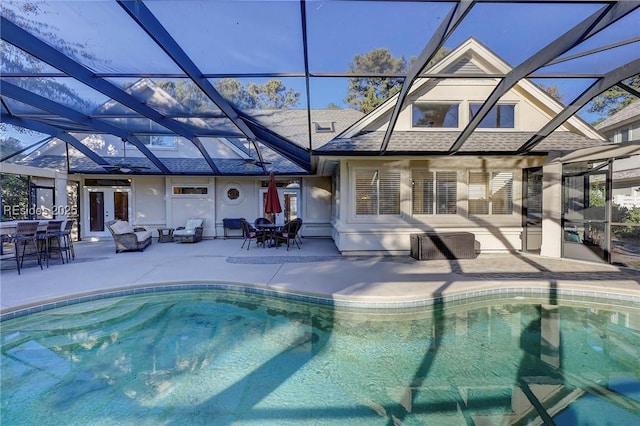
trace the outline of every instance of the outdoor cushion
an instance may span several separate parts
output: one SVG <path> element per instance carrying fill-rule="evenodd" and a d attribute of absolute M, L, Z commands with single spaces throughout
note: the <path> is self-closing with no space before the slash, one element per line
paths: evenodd
<path fill-rule="evenodd" d="M 153 237 L 151 231 L 145 230 L 142 231 L 138 231 L 134 232 L 138 241 L 144 241 Z"/>
<path fill-rule="evenodd" d="M 181 236 L 194 235 L 196 232 L 195 228 L 193 229 L 176 229 L 173 234 L 175 236 Z"/>
<path fill-rule="evenodd" d="M 201 219 L 195 218 L 197 219 L 188 219 L 186 223 L 185 228 L 187 230 L 191 230 L 191 231 L 195 230 L 195 228 L 202 226 L 202 224 L 203 220 Z"/>
<path fill-rule="evenodd" d="M 124 234 L 133 233 L 134 231 L 133 227 L 126 221 L 119 220 L 110 226 L 113 231 L 113 233 L 119 235 Z"/>
<path fill-rule="evenodd" d="M 184 227 L 179 227 L 175 229 L 173 233 L 174 241 L 179 242 L 199 242 L 202 238 L 203 228 L 203 224 L 204 220 L 201 218 L 189 218 Z"/>

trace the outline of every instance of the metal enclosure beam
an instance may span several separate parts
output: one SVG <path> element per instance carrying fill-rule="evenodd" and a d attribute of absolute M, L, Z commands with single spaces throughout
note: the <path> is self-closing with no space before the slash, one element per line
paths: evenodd
<path fill-rule="evenodd" d="M 200 90 L 210 99 L 249 140 L 254 140 L 258 138 L 250 126 L 242 120 L 238 113 L 226 99 L 217 91 L 192 60 L 146 6 L 143 2 L 128 0 L 118 0 L 119 4 L 131 17 L 187 75 Z M 259 141 L 274 149 L 271 141 L 280 139 L 278 146 L 278 152 L 285 157 L 293 161 L 293 154 L 287 148 L 288 142 L 273 133 L 269 138 L 265 138 Z"/>
<path fill-rule="evenodd" d="M 311 166 L 311 157 L 309 152 L 303 148 L 289 141 L 286 141 L 281 138 L 276 136 L 262 125 L 254 121 L 249 116 L 242 117 L 258 136 L 259 141 L 263 143 L 271 149 L 307 171 L 309 171 Z"/>
<path fill-rule="evenodd" d="M 442 46 L 447 39 L 462 21 L 476 1 L 474 0 L 463 0 L 454 5 L 441 24 L 433 35 L 408 72 L 404 80 L 399 93 L 380 148 L 381 153 L 385 152 L 397 121 L 400 112 L 403 106 L 409 91 L 415 81 L 420 74 Z"/>
<path fill-rule="evenodd" d="M 606 5 L 571 29 L 512 70 L 498 84 L 449 149 L 450 153 L 456 153 L 502 96 L 522 79 L 526 77 L 533 72 L 569 50 L 639 7 L 638 2 L 618 2 L 618 3 Z"/>
<path fill-rule="evenodd" d="M 529 151 L 548 136 L 596 96 L 617 84 L 621 81 L 640 73 L 640 59 L 635 60 L 616 69 L 606 74 L 605 77 L 597 81 L 586 90 L 579 96 L 568 106 L 551 120 L 538 132 L 518 149 L 517 153 L 525 153 Z"/>
<path fill-rule="evenodd" d="M 182 126 L 182 124 L 161 114 L 116 86 L 103 79 L 97 78 L 95 74 L 90 70 L 39 39 L 2 16 L 0 20 L 0 38 L 8 42 L 86 85 L 115 100 L 162 126 L 195 143 L 195 135 Z M 196 145 L 214 173 L 220 173 L 201 143 L 196 143 Z"/>
<path fill-rule="evenodd" d="M 207 79 L 203 78 L 203 74 L 192 60 L 146 6 L 143 2 L 139 1 L 123 0 L 118 0 L 119 4 L 129 15 L 155 42 L 185 73 L 204 94 L 211 100 L 248 139 L 255 139 L 255 135 L 239 118 L 233 107 L 219 93 Z"/>
<path fill-rule="evenodd" d="M 93 119 L 88 116 L 73 109 L 50 100 L 21 88 L 11 83 L 3 82 L 3 95 L 29 105 L 34 106 L 101 132 L 112 134 L 121 138 L 125 138 L 135 146 L 162 172 L 166 174 L 171 174 L 170 170 L 150 151 L 146 145 L 132 134 L 120 128 L 97 119 Z"/>
<path fill-rule="evenodd" d="M 640 91 L 622 82 L 618 82 L 617 86 L 633 95 L 638 98 L 640 98 Z"/>
<path fill-rule="evenodd" d="M 54 126 L 39 122 L 40 121 L 30 120 L 4 115 L 1 116 L 2 122 L 47 134 L 62 140 L 75 148 L 94 162 L 101 166 L 112 166 L 104 158 L 87 147 L 80 141 L 76 138 Z"/>

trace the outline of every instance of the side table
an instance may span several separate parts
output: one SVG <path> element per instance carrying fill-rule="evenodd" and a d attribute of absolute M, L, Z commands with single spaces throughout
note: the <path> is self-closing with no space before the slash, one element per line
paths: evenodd
<path fill-rule="evenodd" d="M 158 232 L 158 242 L 161 243 L 169 242 L 173 242 L 173 236 L 174 228 L 157 228 Z"/>

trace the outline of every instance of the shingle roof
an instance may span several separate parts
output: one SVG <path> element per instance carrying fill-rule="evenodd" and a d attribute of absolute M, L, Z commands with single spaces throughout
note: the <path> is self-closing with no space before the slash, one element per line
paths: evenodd
<path fill-rule="evenodd" d="M 284 137 L 304 148 L 308 148 L 309 142 L 309 133 L 308 124 L 309 116 L 306 110 L 256 110 L 246 111 L 246 113 L 258 122 Z M 351 109 L 315 109 L 310 111 L 311 123 L 312 127 L 314 122 L 333 123 L 333 131 L 325 132 L 316 132 L 314 128 L 311 129 L 312 149 L 322 146 L 351 125 L 365 116 L 362 112 Z"/>
<path fill-rule="evenodd" d="M 637 100 L 632 103 L 628 105 L 620 111 L 612 116 L 601 122 L 596 125 L 596 129 L 601 130 L 606 128 L 611 127 L 626 120 L 631 118 L 636 117 L 640 120 L 640 101 Z"/>
<path fill-rule="evenodd" d="M 437 131 L 431 132 L 397 131 L 392 134 L 386 153 L 418 154 L 423 155 L 429 153 L 447 153 L 458 136 L 458 132 Z M 478 132 L 473 133 L 462 147 L 459 152 L 478 153 L 514 153 L 536 133 L 532 132 Z M 378 153 L 385 133 L 378 131 L 361 134 L 353 138 L 333 140 L 313 152 L 318 155 L 339 154 L 362 154 L 369 155 L 373 153 Z M 533 148 L 532 152 L 543 153 L 554 151 L 568 151 L 595 146 L 604 145 L 602 141 L 590 139 L 568 132 L 554 132 Z"/>
<path fill-rule="evenodd" d="M 202 158 L 162 158 L 162 161 L 172 173 L 188 175 L 211 175 L 212 171 L 207 162 Z M 242 159 L 216 159 L 215 163 L 222 175 L 265 175 L 262 167 L 249 163 Z M 66 168 L 66 157 L 59 155 L 42 155 L 32 159 L 17 161 L 15 163 L 29 166 L 62 170 Z M 293 163 L 276 155 L 272 158 L 264 158 L 271 163 L 266 165 L 267 170 L 275 169 L 278 174 L 307 174 L 307 171 Z M 86 157 L 78 157 L 70 160 L 70 173 L 109 173 L 104 168 Z M 149 167 L 150 162 L 144 158 L 134 157 L 126 159 L 128 165 L 148 168 L 135 172 L 136 175 L 155 174 L 162 174 L 155 166 Z M 118 160 L 113 159 L 113 164 L 117 164 Z"/>

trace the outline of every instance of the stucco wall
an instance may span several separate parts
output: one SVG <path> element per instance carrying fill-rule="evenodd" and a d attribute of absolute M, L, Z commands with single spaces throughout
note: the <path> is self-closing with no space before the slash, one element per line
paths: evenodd
<path fill-rule="evenodd" d="M 335 208 L 340 210 L 340 218 L 334 218 L 334 227 L 332 235 L 339 250 L 346 254 L 355 254 L 379 252 L 385 254 L 407 254 L 410 249 L 409 234 L 430 231 L 446 232 L 451 231 L 462 231 L 475 233 L 477 248 L 484 252 L 518 251 L 522 249 L 522 168 L 540 166 L 542 157 L 503 157 L 493 158 L 435 157 L 429 160 L 413 160 L 406 158 L 390 158 L 385 160 L 351 159 L 342 161 L 340 167 L 341 180 L 340 189 L 343 202 Z M 361 167 L 390 167 L 401 170 L 400 215 L 355 216 L 355 197 L 353 183 L 355 170 Z M 458 215 L 413 215 L 411 203 L 411 170 L 418 167 L 424 167 L 441 170 L 458 170 Z M 469 170 L 508 170 L 514 172 L 513 190 L 513 213 L 509 215 L 481 215 L 475 216 L 467 214 L 467 188 L 466 177 Z"/>
<path fill-rule="evenodd" d="M 215 208 L 215 178 L 211 177 L 173 177 L 171 178 L 166 178 L 167 182 L 166 189 L 167 199 L 169 202 L 167 206 L 167 225 L 176 228 L 184 225 L 189 218 L 200 218 L 204 219 L 204 226 L 203 237 L 211 237 L 215 235 L 215 228 L 213 223 Z M 172 189 L 176 186 L 187 187 L 191 186 L 196 187 L 206 187 L 209 193 L 205 194 L 174 194 Z"/>
<path fill-rule="evenodd" d="M 329 177 L 311 177 L 303 179 L 302 190 L 302 214 L 303 224 L 302 235 L 306 237 L 329 237 L 331 233 L 331 180 Z"/>
<path fill-rule="evenodd" d="M 258 183 L 254 177 L 218 177 L 216 180 L 216 203 L 215 220 L 216 236 L 224 236 L 223 221 L 224 218 L 245 218 L 251 223 L 259 216 L 259 212 L 258 193 L 259 195 Z M 239 197 L 235 200 L 229 199 L 225 194 L 232 188 L 238 189 L 239 193 Z M 237 236 L 241 235 L 241 231 L 237 230 L 228 232 L 230 236 Z"/>
<path fill-rule="evenodd" d="M 132 179 L 132 186 L 134 189 L 132 193 L 133 199 L 133 223 L 143 226 L 164 226 L 166 223 L 166 216 L 165 199 L 166 199 L 164 178 L 157 176 L 138 176 Z"/>
<path fill-rule="evenodd" d="M 424 128 L 412 127 L 412 104 L 417 101 L 432 102 L 446 102 L 459 103 L 459 126 L 456 130 L 464 128 L 470 120 L 469 108 L 471 103 L 481 103 L 489 96 L 497 83 L 493 80 L 474 80 L 451 79 L 439 82 L 437 86 L 427 84 L 419 91 L 409 96 L 405 106 L 399 114 L 395 130 L 400 131 L 407 130 L 425 132 L 447 130 L 439 128 Z M 522 131 L 537 131 L 544 126 L 553 115 L 548 106 L 524 90 L 517 88 L 509 91 L 499 99 L 501 104 L 515 104 L 515 129 Z M 375 122 L 368 126 L 368 130 L 386 130 L 389 116 L 385 115 Z M 483 132 L 482 128 L 476 131 Z M 488 129 L 493 132 L 497 129 Z"/>

